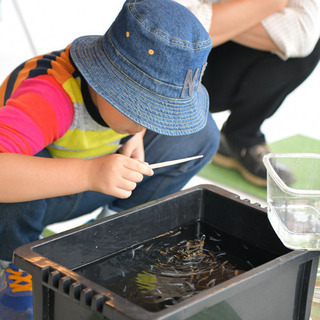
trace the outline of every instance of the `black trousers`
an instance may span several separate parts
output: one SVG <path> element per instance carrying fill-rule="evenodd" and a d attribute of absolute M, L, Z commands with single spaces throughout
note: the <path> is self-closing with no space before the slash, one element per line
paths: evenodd
<path fill-rule="evenodd" d="M 247 47 L 239 45 L 233 42 L 229 42 L 212 49 L 208 59 L 208 64 L 202 82 L 208 90 L 210 98 L 210 109 L 211 113 L 230 110 L 230 115 L 224 125 L 224 132 L 232 141 L 238 145 L 247 147 L 264 142 L 265 138 L 260 128 L 264 120 L 273 115 L 280 106 L 286 97 L 309 76 L 316 66 L 320 58 L 320 40 L 313 51 L 309 56 L 302 58 L 291 58 L 285 61 L 281 59 L 276 55 L 268 52 L 251 49 Z M 293 116 L 291 113 L 288 118 Z"/>

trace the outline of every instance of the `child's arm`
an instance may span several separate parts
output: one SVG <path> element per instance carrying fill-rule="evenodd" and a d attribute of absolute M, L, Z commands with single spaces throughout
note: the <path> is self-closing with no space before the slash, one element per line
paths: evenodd
<path fill-rule="evenodd" d="M 55 159 L 9 153 L 0 153 L 0 202 L 18 202 L 65 195 L 77 193 L 85 191 L 97 191 L 120 198 L 126 198 L 130 196 L 137 183 L 143 179 L 143 175 L 152 175 L 153 171 L 145 164 L 125 156 L 118 154 L 109 155 L 93 159 Z"/>

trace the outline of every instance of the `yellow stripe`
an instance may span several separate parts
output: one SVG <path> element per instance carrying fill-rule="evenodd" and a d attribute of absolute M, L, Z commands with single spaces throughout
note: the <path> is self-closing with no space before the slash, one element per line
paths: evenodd
<path fill-rule="evenodd" d="M 120 145 L 112 143 L 116 142 L 127 135 L 125 135 L 116 133 L 115 131 L 111 129 L 104 131 L 86 131 L 75 129 L 72 131 L 69 129 L 62 138 L 53 143 L 48 149 L 53 156 L 60 158 L 70 157 L 83 158 L 94 157 L 114 152 Z M 57 145 L 57 148 L 53 147 Z"/>
<path fill-rule="evenodd" d="M 80 78 L 74 79 L 76 78 L 71 78 L 64 82 L 63 86 L 64 90 L 68 93 L 72 101 L 78 103 L 83 103 L 83 98 L 80 90 L 81 82 Z"/>

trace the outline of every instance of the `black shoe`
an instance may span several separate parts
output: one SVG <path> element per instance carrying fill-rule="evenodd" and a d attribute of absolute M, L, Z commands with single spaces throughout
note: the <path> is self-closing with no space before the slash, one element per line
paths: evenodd
<path fill-rule="evenodd" d="M 212 162 L 226 168 L 237 170 L 245 180 L 257 186 L 266 187 L 267 183 L 266 180 L 267 174 L 266 169 L 262 161 L 263 156 L 271 152 L 267 145 L 265 143 L 253 146 L 248 148 L 240 147 L 229 141 L 223 132 L 221 132 L 219 149 L 216 155 L 212 158 Z M 288 185 L 292 184 L 294 181 L 294 176 L 290 169 L 279 163 L 277 165 L 278 170 L 277 171 L 282 180 Z"/>

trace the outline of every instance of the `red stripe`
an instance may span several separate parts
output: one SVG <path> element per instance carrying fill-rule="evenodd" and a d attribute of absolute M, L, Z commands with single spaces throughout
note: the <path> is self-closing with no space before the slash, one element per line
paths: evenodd
<path fill-rule="evenodd" d="M 9 99 L 6 104 L 17 108 L 30 117 L 43 133 L 44 140 L 45 146 L 51 143 L 59 138 L 59 130 L 58 121 L 55 112 L 50 103 L 40 96 L 32 92 L 30 93 L 26 93 L 14 99 Z"/>
<path fill-rule="evenodd" d="M 63 88 L 53 77 L 48 75 L 43 76 L 39 76 L 35 78 L 25 80 L 17 90 L 12 96 L 12 98 L 16 98 L 20 95 L 33 92 L 33 93 L 42 97 L 50 104 L 56 115 L 58 123 L 59 129 L 59 138 L 67 131 L 70 126 L 72 122 L 74 112 L 73 107 L 72 101 Z"/>

